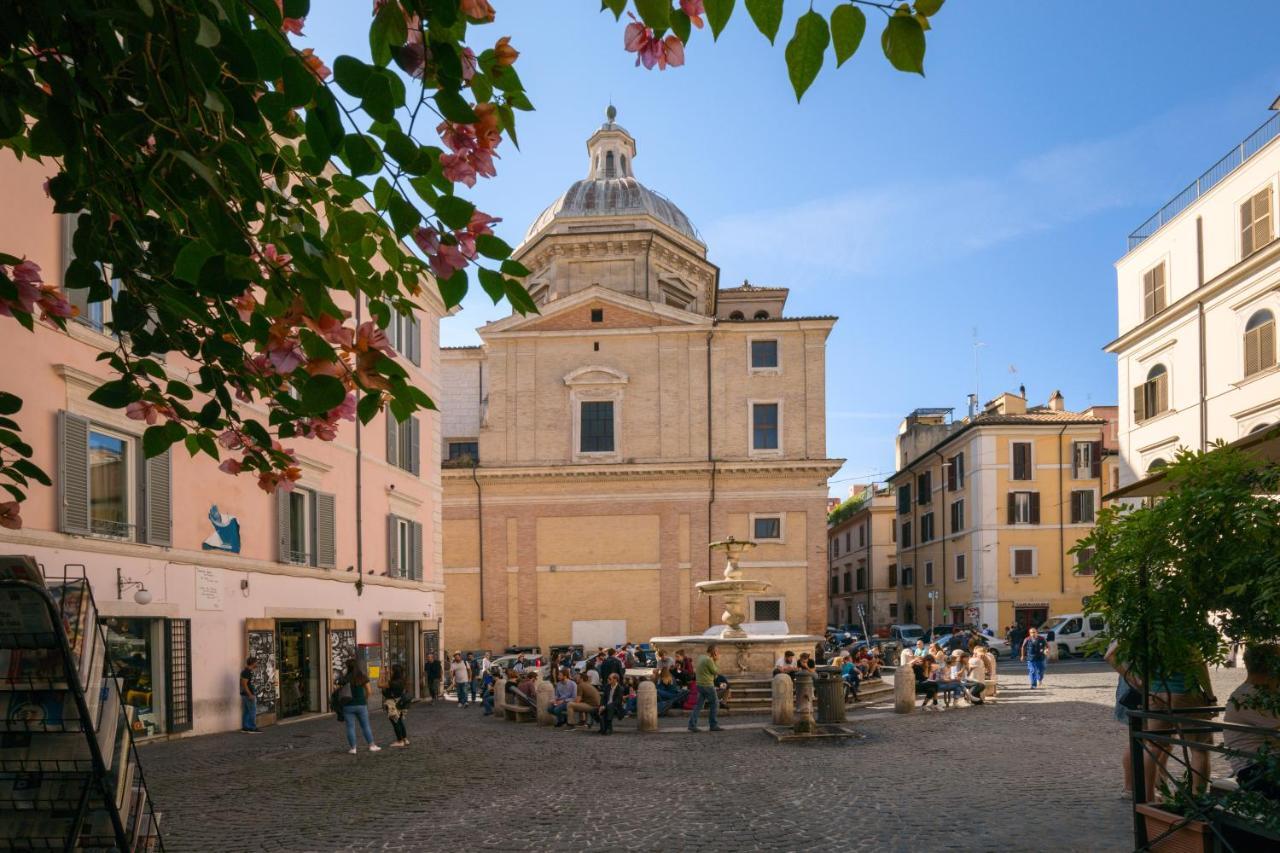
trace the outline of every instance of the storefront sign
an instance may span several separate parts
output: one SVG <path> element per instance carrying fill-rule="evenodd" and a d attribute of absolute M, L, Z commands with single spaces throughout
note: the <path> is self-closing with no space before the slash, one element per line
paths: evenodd
<path fill-rule="evenodd" d="M 222 581 L 219 571 L 197 567 L 195 571 L 195 602 L 197 610 L 210 610 L 219 611 L 223 610 Z"/>

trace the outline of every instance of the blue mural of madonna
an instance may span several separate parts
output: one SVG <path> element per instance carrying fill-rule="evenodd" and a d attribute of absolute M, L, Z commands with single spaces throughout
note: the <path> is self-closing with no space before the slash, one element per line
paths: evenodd
<path fill-rule="evenodd" d="M 215 531 L 202 543 L 203 550 L 215 550 L 239 554 L 241 546 L 240 527 L 237 517 L 221 514 L 216 504 L 211 506 L 208 517 Z"/>

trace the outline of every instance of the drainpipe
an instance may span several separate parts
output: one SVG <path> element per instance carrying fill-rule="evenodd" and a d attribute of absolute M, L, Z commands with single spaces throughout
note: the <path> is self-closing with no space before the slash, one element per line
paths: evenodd
<path fill-rule="evenodd" d="M 1201 299 L 1197 304 L 1197 316 L 1199 363 L 1199 432 L 1201 453 L 1207 450 L 1207 374 L 1206 329 L 1204 303 Z M 1204 273 L 1203 225 L 1201 217 L 1196 218 L 1197 287 L 1203 287 L 1205 282 Z"/>
<path fill-rule="evenodd" d="M 355 423 L 356 468 L 355 473 L 355 495 L 356 509 L 355 513 L 357 578 L 355 588 L 358 597 L 362 596 L 364 586 L 363 577 L 363 555 L 362 514 L 363 505 L 362 492 L 363 457 L 362 444 L 362 423 L 357 416 Z M 355 324 L 358 329 L 362 319 L 362 299 L 357 295 L 355 302 Z M 389 410 L 385 416 L 391 417 Z"/>
<path fill-rule="evenodd" d="M 1069 425 L 1064 424 L 1058 435 L 1058 480 L 1059 502 L 1059 547 L 1058 551 L 1060 567 L 1060 594 L 1065 594 L 1065 527 L 1064 514 L 1063 436 Z"/>
<path fill-rule="evenodd" d="M 712 329 L 706 333 L 706 429 L 707 461 L 711 464 L 709 496 L 707 506 L 707 533 L 706 540 L 708 544 L 713 541 L 712 524 L 712 507 L 716 500 L 717 466 L 713 451 L 712 403 L 711 379 L 712 359 L 712 345 L 715 327 L 718 323 L 717 319 L 712 317 Z M 712 580 L 713 569 L 710 548 L 707 549 L 708 559 L 707 581 Z M 707 625 L 712 625 L 712 608 L 710 595 L 707 599 Z"/>
<path fill-rule="evenodd" d="M 940 476 L 942 488 L 941 492 L 944 496 L 941 501 L 938 511 L 941 547 L 942 597 L 944 608 L 948 608 L 946 582 L 947 574 L 946 551 L 946 512 L 947 508 L 946 499 L 946 461 L 939 450 L 934 450 L 935 454 L 939 459 L 941 465 L 940 470 Z"/>
<path fill-rule="evenodd" d="M 484 545 L 482 488 L 477 474 L 478 456 L 479 429 L 477 429 L 477 454 L 472 460 L 472 478 L 475 485 L 477 505 L 479 584 L 479 618 L 482 628 L 482 636 L 485 617 L 484 569 Z M 483 384 L 483 367 L 484 363 L 483 359 L 478 362 L 478 413 L 483 410 L 484 391 Z"/>

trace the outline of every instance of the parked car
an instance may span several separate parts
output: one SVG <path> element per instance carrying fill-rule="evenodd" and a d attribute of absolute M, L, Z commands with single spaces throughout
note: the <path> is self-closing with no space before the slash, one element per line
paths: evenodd
<path fill-rule="evenodd" d="M 991 652 L 993 656 L 998 659 L 1010 654 L 1010 650 L 1008 642 L 1002 639 L 989 637 L 984 635 L 982 638 L 984 643 Z M 936 641 L 944 648 L 948 647 L 951 639 L 955 632 L 944 634 L 938 636 Z M 965 629 L 967 633 L 969 629 Z"/>
<path fill-rule="evenodd" d="M 1107 630 L 1103 617 L 1097 613 L 1087 615 L 1076 613 L 1056 616 L 1051 618 L 1039 629 L 1040 633 L 1056 644 L 1060 658 L 1083 653 L 1081 647 Z"/>
<path fill-rule="evenodd" d="M 890 626 L 888 641 L 898 644 L 898 649 L 914 647 L 917 640 L 925 636 L 925 629 L 920 625 L 912 623 L 906 624 L 895 624 Z"/>

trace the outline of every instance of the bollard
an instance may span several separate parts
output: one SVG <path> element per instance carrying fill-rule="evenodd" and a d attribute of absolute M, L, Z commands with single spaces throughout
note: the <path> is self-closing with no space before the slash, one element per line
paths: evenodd
<path fill-rule="evenodd" d="M 555 716 L 548 710 L 555 697 L 554 688 L 550 682 L 539 680 L 535 688 L 537 723 L 542 726 L 552 726 L 556 721 Z"/>
<path fill-rule="evenodd" d="M 503 678 L 496 678 L 493 686 L 494 708 L 493 708 L 495 719 L 505 719 L 505 712 L 498 706 L 506 702 L 506 689 L 507 679 Z"/>
<path fill-rule="evenodd" d="M 894 681 L 894 709 L 896 713 L 910 713 L 914 710 L 915 692 L 915 678 L 912 666 L 900 666 L 895 670 Z"/>
<path fill-rule="evenodd" d="M 794 687 L 791 679 L 786 673 L 779 673 L 772 678 L 772 717 L 774 725 L 785 726 L 792 725 L 794 718 Z"/>
<path fill-rule="evenodd" d="M 795 677 L 795 697 L 796 701 L 795 720 L 793 724 L 793 731 L 797 734 L 813 734 L 817 732 L 817 727 L 814 715 L 814 682 L 812 674 L 806 671 L 798 671 Z"/>
<path fill-rule="evenodd" d="M 656 732 L 658 728 L 658 716 L 656 686 L 651 680 L 641 680 L 637 688 L 637 711 L 639 732 Z"/>

